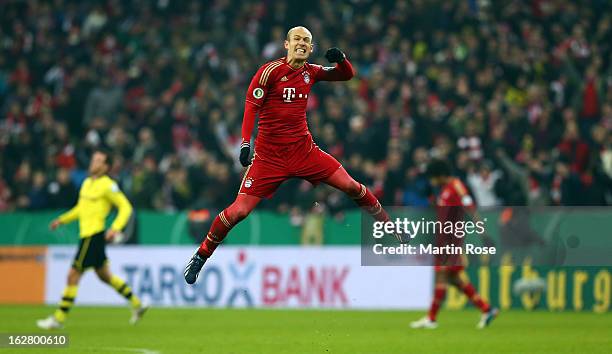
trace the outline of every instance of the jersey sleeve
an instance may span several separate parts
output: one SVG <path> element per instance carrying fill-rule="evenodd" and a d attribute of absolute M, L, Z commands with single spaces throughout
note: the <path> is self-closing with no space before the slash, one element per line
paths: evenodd
<path fill-rule="evenodd" d="M 456 179 L 452 181 L 452 186 L 453 190 L 457 195 L 462 206 L 469 210 L 473 209 L 475 208 L 475 204 L 472 198 L 464 184 L 460 180 Z"/>
<path fill-rule="evenodd" d="M 110 228 L 114 230 L 119 230 L 123 229 L 126 225 L 131 215 L 133 210 L 132 206 L 124 194 L 120 190 L 116 182 L 111 180 L 104 196 L 118 209 L 118 213 L 113 222 Z"/>
<path fill-rule="evenodd" d="M 251 137 L 255 122 L 255 118 L 258 111 L 259 107 L 253 103 L 246 101 L 245 103 L 243 119 L 241 134 L 242 136 L 242 144 L 250 143 Z"/>
<path fill-rule="evenodd" d="M 242 145 L 251 142 L 251 136 L 255 122 L 255 117 L 259 111 L 259 109 L 265 101 L 273 81 L 274 71 L 273 70 L 284 64 L 284 60 L 280 59 L 262 66 L 257 71 L 251 80 L 251 83 L 247 91 L 244 106 L 244 115 L 242 119 Z"/>
<path fill-rule="evenodd" d="M 270 80 L 271 72 L 275 66 L 272 64 L 261 66 L 253 77 L 246 93 L 246 102 L 254 105 L 258 107 L 261 107 L 268 93 Z"/>
<path fill-rule="evenodd" d="M 346 59 L 340 63 L 338 63 L 334 66 L 326 67 L 320 65 L 316 65 L 317 70 L 314 77 L 315 81 L 346 81 L 351 79 L 355 74 L 353 67 L 348 58 L 344 58 Z"/>
<path fill-rule="evenodd" d="M 59 216 L 58 219 L 61 224 L 67 224 L 76 220 L 79 216 L 79 204 L 77 203 L 73 208 Z"/>
<path fill-rule="evenodd" d="M 269 90 L 269 86 L 268 82 L 272 82 L 269 79 L 272 64 L 261 66 L 253 77 L 247 90 L 246 94 L 242 128 L 241 132 L 242 138 L 242 143 L 250 143 L 253 127 L 254 129 L 255 120 L 256 116 L 266 97 Z"/>

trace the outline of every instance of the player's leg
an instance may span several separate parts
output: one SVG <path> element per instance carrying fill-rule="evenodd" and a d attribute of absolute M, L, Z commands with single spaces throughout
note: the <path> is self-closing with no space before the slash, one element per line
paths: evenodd
<path fill-rule="evenodd" d="M 362 184 L 354 180 L 341 165 L 332 175 L 323 180 L 323 182 L 342 191 L 355 201 L 356 204 L 369 214 L 377 221 L 385 222 L 390 221 L 390 217 L 373 193 Z M 399 234 L 395 233 L 394 235 L 396 239 L 402 243 L 408 243 L 411 235 L 405 234 Z"/>
<path fill-rule="evenodd" d="M 481 310 L 482 314 L 481 319 L 476 327 L 483 328 L 489 325 L 493 319 L 497 316 L 498 310 L 494 308 L 491 308 L 490 304 L 483 299 L 477 292 L 464 270 L 451 273 L 449 277 L 449 282 L 463 292 L 474 305 Z"/>
<path fill-rule="evenodd" d="M 112 274 L 109 268 L 108 264 L 104 264 L 103 266 L 95 269 L 96 274 L 101 281 L 109 285 L 114 289 L 122 296 L 129 301 L 131 305 L 135 308 L 140 307 L 141 303 L 140 299 L 133 293 L 130 287 L 123 279 L 116 275 Z"/>
<path fill-rule="evenodd" d="M 133 292 L 129 285 L 121 278 L 111 272 L 107 262 L 102 265 L 102 266 L 95 269 L 96 274 L 101 281 L 109 285 L 114 289 L 122 296 L 129 301 L 132 308 L 132 316 L 130 320 L 130 324 L 135 324 L 144 314 L 148 308 L 148 306 L 144 306 L 141 301 Z"/>
<path fill-rule="evenodd" d="M 322 182 L 342 191 L 355 201 L 357 205 L 364 209 L 378 221 L 388 221 L 389 217 L 375 196 L 363 185 L 354 180 L 334 157 L 323 151 L 311 140 L 302 148 L 304 151 L 304 158 L 297 163 L 295 175 L 306 179 L 315 185 Z"/>
<path fill-rule="evenodd" d="M 81 238 L 79 244 L 72 266 L 68 274 L 67 285 L 62 294 L 62 299 L 58 308 L 53 315 L 45 319 L 37 321 L 38 327 L 42 329 L 53 329 L 62 328 L 68 314 L 73 305 L 77 295 L 79 282 L 83 273 L 91 264 L 96 258 L 96 250 L 99 249 L 99 236 L 104 240 L 104 234 L 100 233 L 89 237 Z"/>
<path fill-rule="evenodd" d="M 262 198 L 256 196 L 244 194 L 238 194 L 234 202 L 220 213 L 214 220 L 209 231 L 198 249 L 198 254 L 203 257 L 211 257 L 217 247 L 225 238 L 231 229 L 248 216 L 261 200 Z"/>
<path fill-rule="evenodd" d="M 490 311 L 490 305 L 480 297 L 476 290 L 470 281 L 465 271 L 461 271 L 457 272 L 452 272 L 449 276 L 449 283 L 456 287 L 465 294 L 472 303 L 484 313 Z"/>
<path fill-rule="evenodd" d="M 216 248 L 221 244 L 231 229 L 250 214 L 250 213 L 262 199 L 260 197 L 244 194 L 238 194 L 234 202 L 220 213 L 214 220 L 206 236 L 198 249 L 187 264 L 184 274 L 186 282 L 192 285 L 197 279 L 198 275 L 207 259 L 211 257 Z"/>
<path fill-rule="evenodd" d="M 326 178 L 323 182 L 333 187 L 342 191 L 355 201 L 355 203 L 371 215 L 375 219 L 378 221 L 388 221 L 390 218 L 378 200 L 371 191 L 366 188 L 365 185 L 359 183 L 352 178 L 341 165 L 333 174 Z"/>
<path fill-rule="evenodd" d="M 184 272 L 185 279 L 188 284 L 193 284 L 197 279 L 198 275 L 207 259 L 211 257 L 213 253 L 218 246 L 225 238 L 231 229 L 248 216 L 251 211 L 255 208 L 262 198 L 268 198 L 272 196 L 281 183 L 289 177 L 288 173 L 282 161 L 280 162 L 268 158 L 264 161 L 256 153 L 251 164 L 245 173 L 237 196 L 234 202 L 220 213 L 214 220 L 209 231 L 198 249 L 188 262 Z"/>
<path fill-rule="evenodd" d="M 66 319 L 68 314 L 74 303 L 78 290 L 78 285 L 82 275 L 82 271 L 72 266 L 69 271 L 67 278 L 67 283 L 62 293 L 62 297 L 58 307 L 54 313 L 54 314 L 44 319 L 37 321 L 37 326 L 42 329 L 61 329 Z"/>
<path fill-rule="evenodd" d="M 412 328 L 427 328 L 432 329 L 437 327 L 437 315 L 444 300 L 446 295 L 447 287 L 448 280 L 446 271 L 438 267 L 436 267 L 434 282 L 434 292 L 431 305 L 428 314 L 424 317 L 419 320 L 415 321 L 410 324 Z"/>
<path fill-rule="evenodd" d="M 372 216 L 375 220 L 384 222 L 389 221 L 389 216 L 375 196 L 363 185 L 354 180 L 347 172 L 341 164 L 332 156 L 322 150 L 312 142 L 305 147 L 308 149 L 304 154 L 305 157 L 299 161 L 296 171 L 296 175 L 306 179 L 315 185 L 322 182 L 342 191 L 355 201 L 355 203 Z M 394 235 L 402 242 L 408 241 L 401 238 L 404 236 L 408 238 L 408 235 Z"/>

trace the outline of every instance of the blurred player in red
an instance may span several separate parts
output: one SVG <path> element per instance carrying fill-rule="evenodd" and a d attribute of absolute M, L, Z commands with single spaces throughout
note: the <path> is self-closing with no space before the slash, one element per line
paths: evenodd
<path fill-rule="evenodd" d="M 487 327 L 497 315 L 498 310 L 490 306 L 476 291 L 464 270 L 465 258 L 460 254 L 435 255 L 434 262 L 435 280 L 433 300 L 428 315 L 417 321 L 411 323 L 412 328 L 437 328 L 436 316 L 445 297 L 448 284 L 453 285 L 463 292 L 482 313 L 482 315 L 477 327 L 482 328 Z M 438 220 L 443 224 L 448 221 L 454 223 L 463 221 L 466 212 L 471 215 L 473 219 L 477 219 L 474 201 L 461 180 L 451 175 L 450 166 L 443 160 L 432 160 L 427 169 L 427 174 L 433 187 L 441 190 L 434 201 Z M 436 236 L 436 247 L 453 246 L 463 247 L 463 238 L 451 233 L 442 233 Z"/>
<path fill-rule="evenodd" d="M 249 214 L 263 198 L 270 198 L 283 181 L 295 177 L 305 179 L 314 184 L 325 183 L 344 192 L 378 221 L 388 221 L 389 217 L 375 196 L 362 184 L 355 181 L 335 158 L 323 151 L 315 144 L 307 126 L 306 115 L 307 102 L 312 86 L 318 81 L 347 81 L 354 76 L 353 67 L 342 51 L 337 48 L 329 48 L 324 56 L 329 62 L 337 64 L 333 67 L 326 67 L 306 62 L 313 50 L 313 36 L 306 27 L 294 27 L 288 31 L 284 45 L 288 55 L 261 66 L 254 76 L 247 91 L 242 128 L 242 138 L 240 161 L 243 166 L 247 167 L 236 200 L 216 217 L 204 240 L 185 268 L 185 281 L 190 284 L 194 284 L 202 267 L 231 229 Z M 250 160 L 251 136 L 257 114 L 259 116 L 255 155 Z"/>

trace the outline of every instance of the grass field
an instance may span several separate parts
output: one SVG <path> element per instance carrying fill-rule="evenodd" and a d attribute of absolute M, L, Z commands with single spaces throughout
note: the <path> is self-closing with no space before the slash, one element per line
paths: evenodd
<path fill-rule="evenodd" d="M 440 327 L 435 330 L 412 330 L 407 327 L 409 322 L 422 316 L 423 312 L 318 311 L 185 309 L 152 309 L 138 326 L 128 326 L 129 311 L 125 308 L 106 307 L 98 308 L 75 306 L 65 329 L 59 333 L 69 333 L 70 347 L 59 349 L 12 349 L 0 348 L 0 352 L 29 353 L 37 352 L 68 353 L 331 353 L 596 353 L 610 353 L 612 349 L 612 316 L 569 312 L 560 313 L 511 311 L 502 313 L 492 326 L 484 330 L 474 329 L 480 315 L 475 311 L 442 311 L 439 320 Z M 35 320 L 46 316 L 52 311 L 52 307 L 36 306 L 0 306 L 0 333 L 41 333 L 34 325 Z"/>

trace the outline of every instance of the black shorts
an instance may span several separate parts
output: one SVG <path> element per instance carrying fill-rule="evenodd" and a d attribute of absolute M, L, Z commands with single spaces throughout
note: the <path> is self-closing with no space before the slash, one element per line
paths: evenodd
<path fill-rule="evenodd" d="M 104 232 L 100 232 L 89 237 L 81 238 L 79 244 L 78 251 L 73 262 L 72 267 L 81 272 L 82 272 L 88 268 L 92 267 L 96 269 L 102 267 L 107 260 L 105 249 L 106 244 Z"/>

